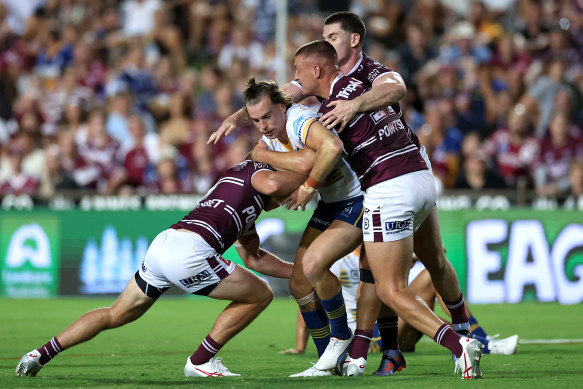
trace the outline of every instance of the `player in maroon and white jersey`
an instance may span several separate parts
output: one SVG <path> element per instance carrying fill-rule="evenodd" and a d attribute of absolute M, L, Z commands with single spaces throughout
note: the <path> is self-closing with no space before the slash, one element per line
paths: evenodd
<path fill-rule="evenodd" d="M 17 366 L 16 371 L 19 376 L 35 376 L 40 369 L 61 351 L 91 339 L 104 330 L 122 326 L 141 317 L 170 286 L 174 285 L 191 294 L 202 295 L 217 299 L 233 301 L 218 316 L 210 332 L 197 349 L 187 360 L 184 370 L 185 376 L 216 377 L 240 375 L 230 372 L 215 356 L 224 344 L 253 321 L 272 300 L 273 294 L 268 285 L 251 272 L 221 257 L 222 253 L 238 239 L 236 248 L 247 267 L 270 276 L 290 278 L 293 266 L 259 247 L 259 239 L 255 231 L 255 220 L 264 208 L 268 209 L 276 204 L 269 196 L 284 199 L 306 179 L 303 175 L 289 172 L 275 172 L 268 165 L 247 160 L 229 169 L 193 210 L 181 220 L 156 236 L 149 248 L 141 267 L 112 306 L 91 311 L 83 315 L 61 333 L 42 346 L 25 354 Z"/>
<path fill-rule="evenodd" d="M 363 238 L 378 296 L 403 319 L 450 350 L 456 358 L 456 371 L 461 370 L 464 379 L 481 377 L 479 363 L 483 346 L 479 341 L 458 335 L 457 331 L 469 331 L 468 318 L 464 309 L 464 302 L 456 273 L 443 251 L 435 204 L 436 196 L 433 176 L 419 149 L 408 135 L 408 129 L 397 114 L 387 108 L 360 114 L 350 121 L 340 136 L 344 143 L 349 161 L 359 176 L 364 192 L 364 207 Z M 326 41 L 315 41 L 302 46 L 296 53 L 295 61 L 296 77 L 302 85 L 304 94 L 326 99 L 322 104 L 320 112 L 324 113 L 329 108 L 328 101 L 347 100 L 364 94 L 367 90 L 361 81 L 348 77 L 342 77 L 337 66 L 337 56 L 334 47 Z M 451 313 L 454 329 L 440 320 L 407 289 L 407 277 L 411 264 L 413 251 L 427 268 L 437 289 Z M 366 360 L 362 357 L 355 361 L 348 357 L 348 364 L 366 365 Z M 326 169 L 315 163 L 314 169 Z"/>

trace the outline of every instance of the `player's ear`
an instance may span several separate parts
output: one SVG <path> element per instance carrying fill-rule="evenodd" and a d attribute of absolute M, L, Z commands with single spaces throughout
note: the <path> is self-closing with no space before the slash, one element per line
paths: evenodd
<path fill-rule="evenodd" d="M 356 47 L 359 45 L 360 41 L 360 35 L 356 33 L 353 33 L 351 36 L 351 47 Z"/>
<path fill-rule="evenodd" d="M 321 73 L 321 69 L 319 65 L 314 65 L 313 69 L 313 73 L 315 77 L 315 78 L 319 78 Z"/>

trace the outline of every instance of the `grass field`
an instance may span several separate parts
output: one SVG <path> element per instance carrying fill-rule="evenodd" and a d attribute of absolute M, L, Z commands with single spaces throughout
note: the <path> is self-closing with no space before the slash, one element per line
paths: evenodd
<path fill-rule="evenodd" d="M 208 299 L 163 297 L 143 318 L 122 328 L 105 332 L 89 342 L 65 351 L 48 365 L 34 378 L 17 378 L 14 371 L 19 358 L 26 352 L 43 344 L 81 314 L 90 309 L 110 304 L 114 299 L 66 298 L 46 300 L 22 300 L 0 299 L 0 386 L 10 388 L 41 387 L 45 388 L 110 387 L 199 387 L 348 388 L 362 388 L 392 386 L 400 388 L 447 388 L 451 387 L 494 388 L 518 387 L 543 388 L 583 388 L 583 343 L 561 344 L 521 344 L 515 356 L 486 355 L 482 361 L 483 379 L 473 381 L 463 381 L 453 374 L 453 365 L 449 353 L 425 337 L 419 343 L 415 352 L 406 354 L 408 367 L 394 377 L 377 377 L 370 375 L 378 366 L 379 354 L 369 355 L 369 366 L 365 377 L 323 377 L 291 380 L 288 375 L 303 370 L 316 360 L 315 348 L 310 344 L 305 355 L 278 355 L 278 351 L 293 346 L 296 303 L 289 299 L 276 299 L 254 323 L 224 347 L 220 353 L 226 366 L 243 377 L 212 379 L 188 379 L 183 376 L 184 362 L 208 332 L 214 318 L 226 304 Z M 473 311 L 487 331 L 505 336 L 517 333 L 524 339 L 570 339 L 583 338 L 583 305 L 561 306 L 557 304 L 526 303 L 517 305 L 488 305 L 474 306 Z"/>

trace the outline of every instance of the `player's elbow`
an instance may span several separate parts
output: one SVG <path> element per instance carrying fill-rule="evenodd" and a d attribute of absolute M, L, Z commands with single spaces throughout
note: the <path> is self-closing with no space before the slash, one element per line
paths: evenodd
<path fill-rule="evenodd" d="M 403 84 L 396 84 L 398 85 L 394 85 L 390 88 L 390 92 L 388 96 L 388 104 L 394 103 L 398 102 L 405 97 L 407 93 L 407 89 L 405 85 Z"/>
<path fill-rule="evenodd" d="M 338 157 L 342 154 L 343 150 L 343 142 L 338 138 L 334 136 L 330 138 L 326 145 L 327 152 L 334 156 Z"/>
<path fill-rule="evenodd" d="M 264 194 L 268 196 L 275 196 L 280 195 L 284 188 L 285 184 L 285 183 L 280 180 L 278 180 L 274 178 L 268 178 L 270 179 L 266 179 L 263 183 L 261 192 Z"/>

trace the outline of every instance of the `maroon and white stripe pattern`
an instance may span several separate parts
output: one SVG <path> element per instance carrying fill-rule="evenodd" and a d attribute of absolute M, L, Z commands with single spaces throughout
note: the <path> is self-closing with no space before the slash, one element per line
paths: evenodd
<path fill-rule="evenodd" d="M 373 210 L 372 213 L 372 229 L 374 238 L 374 242 L 383 242 L 383 232 L 381 216 L 381 210 L 377 208 L 377 209 Z"/>
<path fill-rule="evenodd" d="M 435 342 L 436 342 L 441 345 L 445 344 L 444 343 L 444 339 L 450 329 L 451 328 L 447 325 L 442 325 L 439 329 L 434 338 Z"/>
<path fill-rule="evenodd" d="M 206 259 L 207 262 L 212 269 L 215 274 L 222 280 L 228 276 L 229 274 L 228 272 L 223 265 L 223 263 L 213 256 Z"/>
<path fill-rule="evenodd" d="M 214 355 L 216 355 L 220 349 L 213 347 L 213 346 L 208 340 L 209 337 L 207 336 L 208 337 L 204 339 L 201 344 L 206 350 Z"/>

